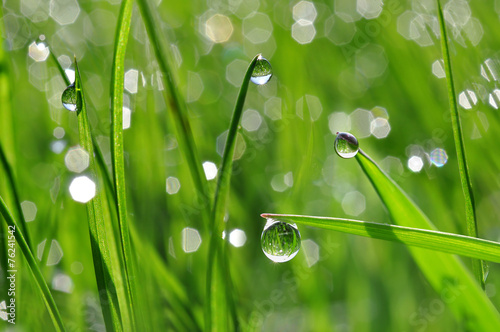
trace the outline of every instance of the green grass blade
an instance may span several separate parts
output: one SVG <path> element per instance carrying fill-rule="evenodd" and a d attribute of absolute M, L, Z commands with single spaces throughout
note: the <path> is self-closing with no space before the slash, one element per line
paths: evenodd
<path fill-rule="evenodd" d="M 472 183 L 467 162 L 462 128 L 457 103 L 451 64 L 446 27 L 440 0 L 437 0 L 441 37 L 441 45 L 448 88 L 448 94 L 450 106 L 451 120 L 456 151 L 459 171 L 463 193 L 465 201 L 466 222 L 467 234 L 472 237 L 478 237 L 478 230 L 476 216 L 475 205 L 472 187 Z M 479 260 L 472 260 L 473 272 L 481 286 L 484 290 L 484 268 L 483 263 Z"/>
<path fill-rule="evenodd" d="M 223 241 L 221 235 L 224 228 L 224 217 L 227 197 L 229 193 L 234 151 L 236 142 L 237 133 L 250 80 L 253 71 L 259 55 L 257 55 L 251 62 L 248 67 L 238 95 L 228 133 L 220 168 L 219 169 L 217 183 L 212 211 L 211 226 L 212 234 L 211 234 L 208 258 L 207 281 L 207 304 L 205 315 L 206 323 L 205 327 L 207 331 L 215 331 L 226 330 L 229 326 L 229 317 L 224 315 L 231 312 L 234 330 L 238 328 L 238 321 L 236 316 L 236 312 L 232 298 L 231 281 L 226 260 L 226 249 L 222 244 Z M 222 296 L 226 293 L 226 299 Z"/>
<path fill-rule="evenodd" d="M 408 247 L 417 264 L 437 293 L 441 294 L 447 289 L 450 281 L 461 289 L 460 296 L 448 304 L 458 320 L 463 320 L 470 330 L 481 331 L 494 331 L 500 329 L 500 315 L 482 290 L 479 284 L 475 282 L 474 278 L 460 260 L 455 256 L 413 247 Z M 357 161 L 377 192 L 387 209 L 394 222 L 402 226 L 433 230 L 438 230 L 425 215 L 406 194 L 373 160 L 360 150 L 356 156 Z"/>
<path fill-rule="evenodd" d="M 34 277 L 36 283 L 48 310 L 50 316 L 53 322 L 56 331 L 65 331 L 65 329 L 60 314 L 46 282 L 26 241 L 21 229 L 18 226 L 18 224 L 8 209 L 2 197 L 0 197 L 0 212 L 3 216 L 8 226 L 9 230 L 14 230 L 14 235 L 18 245 L 20 248 L 23 254 Z"/>
<path fill-rule="evenodd" d="M 97 184 L 97 193 L 90 203 L 86 204 L 94 265 L 96 280 L 100 297 L 104 320 L 108 330 L 122 331 L 122 327 L 116 287 L 112 270 L 112 264 L 108 249 L 108 244 L 104 222 L 102 204 L 103 192 L 99 185 L 97 172 L 95 162 L 92 138 L 87 113 L 84 93 L 82 83 L 78 66 L 75 59 L 75 87 L 77 91 L 77 105 L 81 106 L 77 113 L 80 139 L 80 144 L 89 154 L 89 167 L 93 177 Z M 124 311 L 124 317 L 127 318 L 126 311 Z M 125 330 L 128 324 L 123 324 Z"/>
<path fill-rule="evenodd" d="M 484 260 L 500 263 L 500 243 L 457 234 L 386 224 L 355 220 L 337 218 L 279 214 L 262 214 L 261 216 L 265 218 L 270 218 L 291 223 L 296 223 L 319 228 L 337 231 L 350 234 L 396 242 L 409 246 L 414 246 Z"/>
<path fill-rule="evenodd" d="M 198 197 L 202 203 L 202 216 L 208 228 L 209 222 L 209 209 L 210 205 L 209 198 L 209 192 L 202 165 L 199 159 L 191 127 L 187 115 L 185 104 L 180 102 L 182 98 L 174 79 L 167 60 L 167 52 L 163 51 L 161 40 L 165 39 L 158 34 L 156 27 L 162 26 L 155 21 L 149 4 L 147 0 L 137 0 L 145 26 L 157 60 L 161 71 L 164 84 L 167 88 L 165 91 L 166 104 L 168 105 L 176 130 L 179 146 L 189 167 L 191 175 Z"/>
<path fill-rule="evenodd" d="M 126 49 L 129 35 L 133 4 L 133 0 L 124 0 L 122 4 L 116 30 L 112 71 L 111 91 L 112 99 L 112 117 L 111 138 L 112 162 L 115 193 L 117 201 L 121 249 L 124 261 L 125 277 L 125 287 L 129 299 L 130 323 L 130 327 L 133 331 L 136 325 L 136 321 L 133 313 L 139 313 L 134 309 L 136 302 L 136 283 L 134 258 L 130 240 L 127 206 L 124 159 L 123 134 L 123 104 L 124 82 L 124 65 Z"/>
<path fill-rule="evenodd" d="M 31 250 L 33 249 L 30 238 L 25 218 L 21 208 L 21 203 L 19 197 L 19 195 L 16 184 L 15 185 L 14 175 L 3 149 L 1 142 L 0 144 L 0 162 L 6 174 L 7 179 L 8 187 L 10 187 L 10 191 L 15 204 L 18 217 L 20 221 L 20 225 L 23 231 L 28 246 Z"/>

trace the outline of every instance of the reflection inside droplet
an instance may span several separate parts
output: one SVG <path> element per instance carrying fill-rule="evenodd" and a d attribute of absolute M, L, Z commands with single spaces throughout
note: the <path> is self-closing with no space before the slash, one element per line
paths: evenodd
<path fill-rule="evenodd" d="M 257 85 L 261 85 L 265 84 L 271 79 L 272 75 L 272 68 L 270 62 L 266 59 L 260 55 L 259 56 L 257 60 L 250 80 L 255 84 Z"/>
<path fill-rule="evenodd" d="M 262 249 L 266 256 L 271 260 L 279 263 L 288 261 L 295 257 L 299 250 L 301 245 L 300 238 L 300 234 L 296 226 L 283 222 L 272 219 L 268 219 L 261 236 L 261 243 Z"/>
<path fill-rule="evenodd" d="M 76 89 L 74 84 L 70 84 L 64 91 L 61 98 L 62 103 L 65 108 L 70 111 L 77 111 L 77 96 Z"/>
<path fill-rule="evenodd" d="M 351 158 L 355 156 L 358 152 L 359 148 L 359 144 L 355 136 L 349 133 L 342 132 L 338 133 L 334 143 L 335 149 L 338 155 L 343 158 Z"/>

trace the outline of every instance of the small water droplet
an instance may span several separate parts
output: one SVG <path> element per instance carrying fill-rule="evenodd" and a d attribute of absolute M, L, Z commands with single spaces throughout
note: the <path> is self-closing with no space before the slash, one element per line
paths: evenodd
<path fill-rule="evenodd" d="M 270 62 L 266 59 L 260 55 L 257 60 L 250 80 L 255 84 L 258 85 L 263 85 L 267 83 L 271 79 L 272 75 L 272 68 Z"/>
<path fill-rule="evenodd" d="M 262 250 L 269 259 L 275 262 L 280 263 L 288 261 L 295 257 L 299 250 L 301 245 L 300 234 L 295 224 L 290 224 L 272 219 L 268 219 L 261 236 L 261 242 Z"/>
<path fill-rule="evenodd" d="M 358 141 L 355 136 L 349 133 L 343 132 L 338 132 L 334 143 L 335 149 L 338 155 L 343 158 L 352 158 L 358 153 L 359 149 L 359 145 Z"/>
<path fill-rule="evenodd" d="M 66 88 L 63 93 L 61 99 L 63 105 L 67 110 L 72 111 L 72 112 L 77 111 L 77 96 L 76 89 L 74 83 L 73 83 Z"/>

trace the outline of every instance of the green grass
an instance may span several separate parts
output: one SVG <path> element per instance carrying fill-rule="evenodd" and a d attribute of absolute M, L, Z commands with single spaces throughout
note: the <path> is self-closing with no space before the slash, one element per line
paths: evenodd
<path fill-rule="evenodd" d="M 499 251 L 500 160 L 495 143 L 500 140 L 498 87 L 500 36 L 497 31 L 499 9 L 489 2 L 442 2 L 445 16 L 436 2 L 384 2 L 380 16 L 375 8 L 363 8 L 364 2 L 258 2 L 202 2 L 116 1 L 78 2 L 78 12 L 69 7 L 61 19 L 54 8 L 6 0 L 0 10 L 0 122 L 1 272 L 8 262 L 7 225 L 17 224 L 16 328 L 30 331 L 44 326 L 45 330 L 250 331 L 495 331 L 499 329 L 500 288 Z M 262 214 L 298 224 L 302 240 L 300 252 L 290 262 L 274 264 L 261 252 Z M 78 114 L 65 111 L 60 102 L 62 92 L 71 83 L 65 73 L 73 67 L 73 54 L 78 61 L 77 86 L 83 107 Z M 371 158 L 361 151 L 355 159 L 341 159 L 333 151 L 336 131 L 351 132 Z M 97 196 L 85 205 L 72 200 L 68 188 L 74 177 L 88 175 L 97 185 Z M 273 79 L 263 87 L 247 83 L 255 54 L 261 54 L 273 64 Z M 89 152 L 90 167 L 79 175 L 65 167 L 67 149 L 79 145 Z M 371 119 L 359 119 L 370 113 L 391 125 L 387 137 L 370 136 Z M 448 162 L 440 168 L 430 162 L 431 152 L 438 147 L 447 151 Z M 202 164 L 208 161 L 218 166 L 217 177 L 207 181 Z M 7 281 L 0 272 L 0 302 L 10 300 Z M 422 158 L 422 170 L 416 173 L 407 166 L 410 156 Z M 442 58 L 447 83 L 434 75 Z M 44 59 L 44 50 L 29 45 L 33 42 L 49 44 L 50 54 Z M 131 128 L 122 129 L 126 109 L 131 109 Z M 492 262 L 483 278 L 478 261 Z M 313 37 L 313 41 L 300 44 L 295 38 Z M 305 15 L 312 25 L 295 23 Z M 0 331 L 12 327 L 0 319 Z M 369 10 L 364 19 L 355 8 Z M 463 7 L 449 15 L 450 5 Z M 470 109 L 465 108 L 464 96 L 469 96 Z M 63 257 L 55 257 L 59 244 Z"/>

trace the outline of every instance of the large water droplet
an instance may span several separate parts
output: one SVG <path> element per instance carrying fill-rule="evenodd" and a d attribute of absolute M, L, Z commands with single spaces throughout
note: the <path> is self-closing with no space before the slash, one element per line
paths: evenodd
<path fill-rule="evenodd" d="M 63 93 L 61 99 L 63 106 L 68 110 L 74 112 L 72 111 L 77 111 L 77 96 L 76 89 L 74 83 L 73 83 L 66 88 Z"/>
<path fill-rule="evenodd" d="M 291 260 L 299 251 L 301 243 L 300 238 L 300 234 L 296 226 L 283 222 L 272 219 L 268 219 L 263 231 L 261 238 L 261 242 L 262 250 L 269 259 L 275 262 L 282 263 Z"/>
<path fill-rule="evenodd" d="M 270 62 L 266 59 L 260 55 L 259 56 L 257 60 L 250 80 L 255 84 L 259 85 L 263 85 L 265 84 L 271 79 L 272 75 L 272 68 Z"/>
<path fill-rule="evenodd" d="M 349 133 L 342 132 L 338 133 L 334 143 L 335 149 L 338 155 L 343 158 L 351 158 L 355 156 L 358 152 L 359 148 L 359 144 L 355 136 Z"/>

